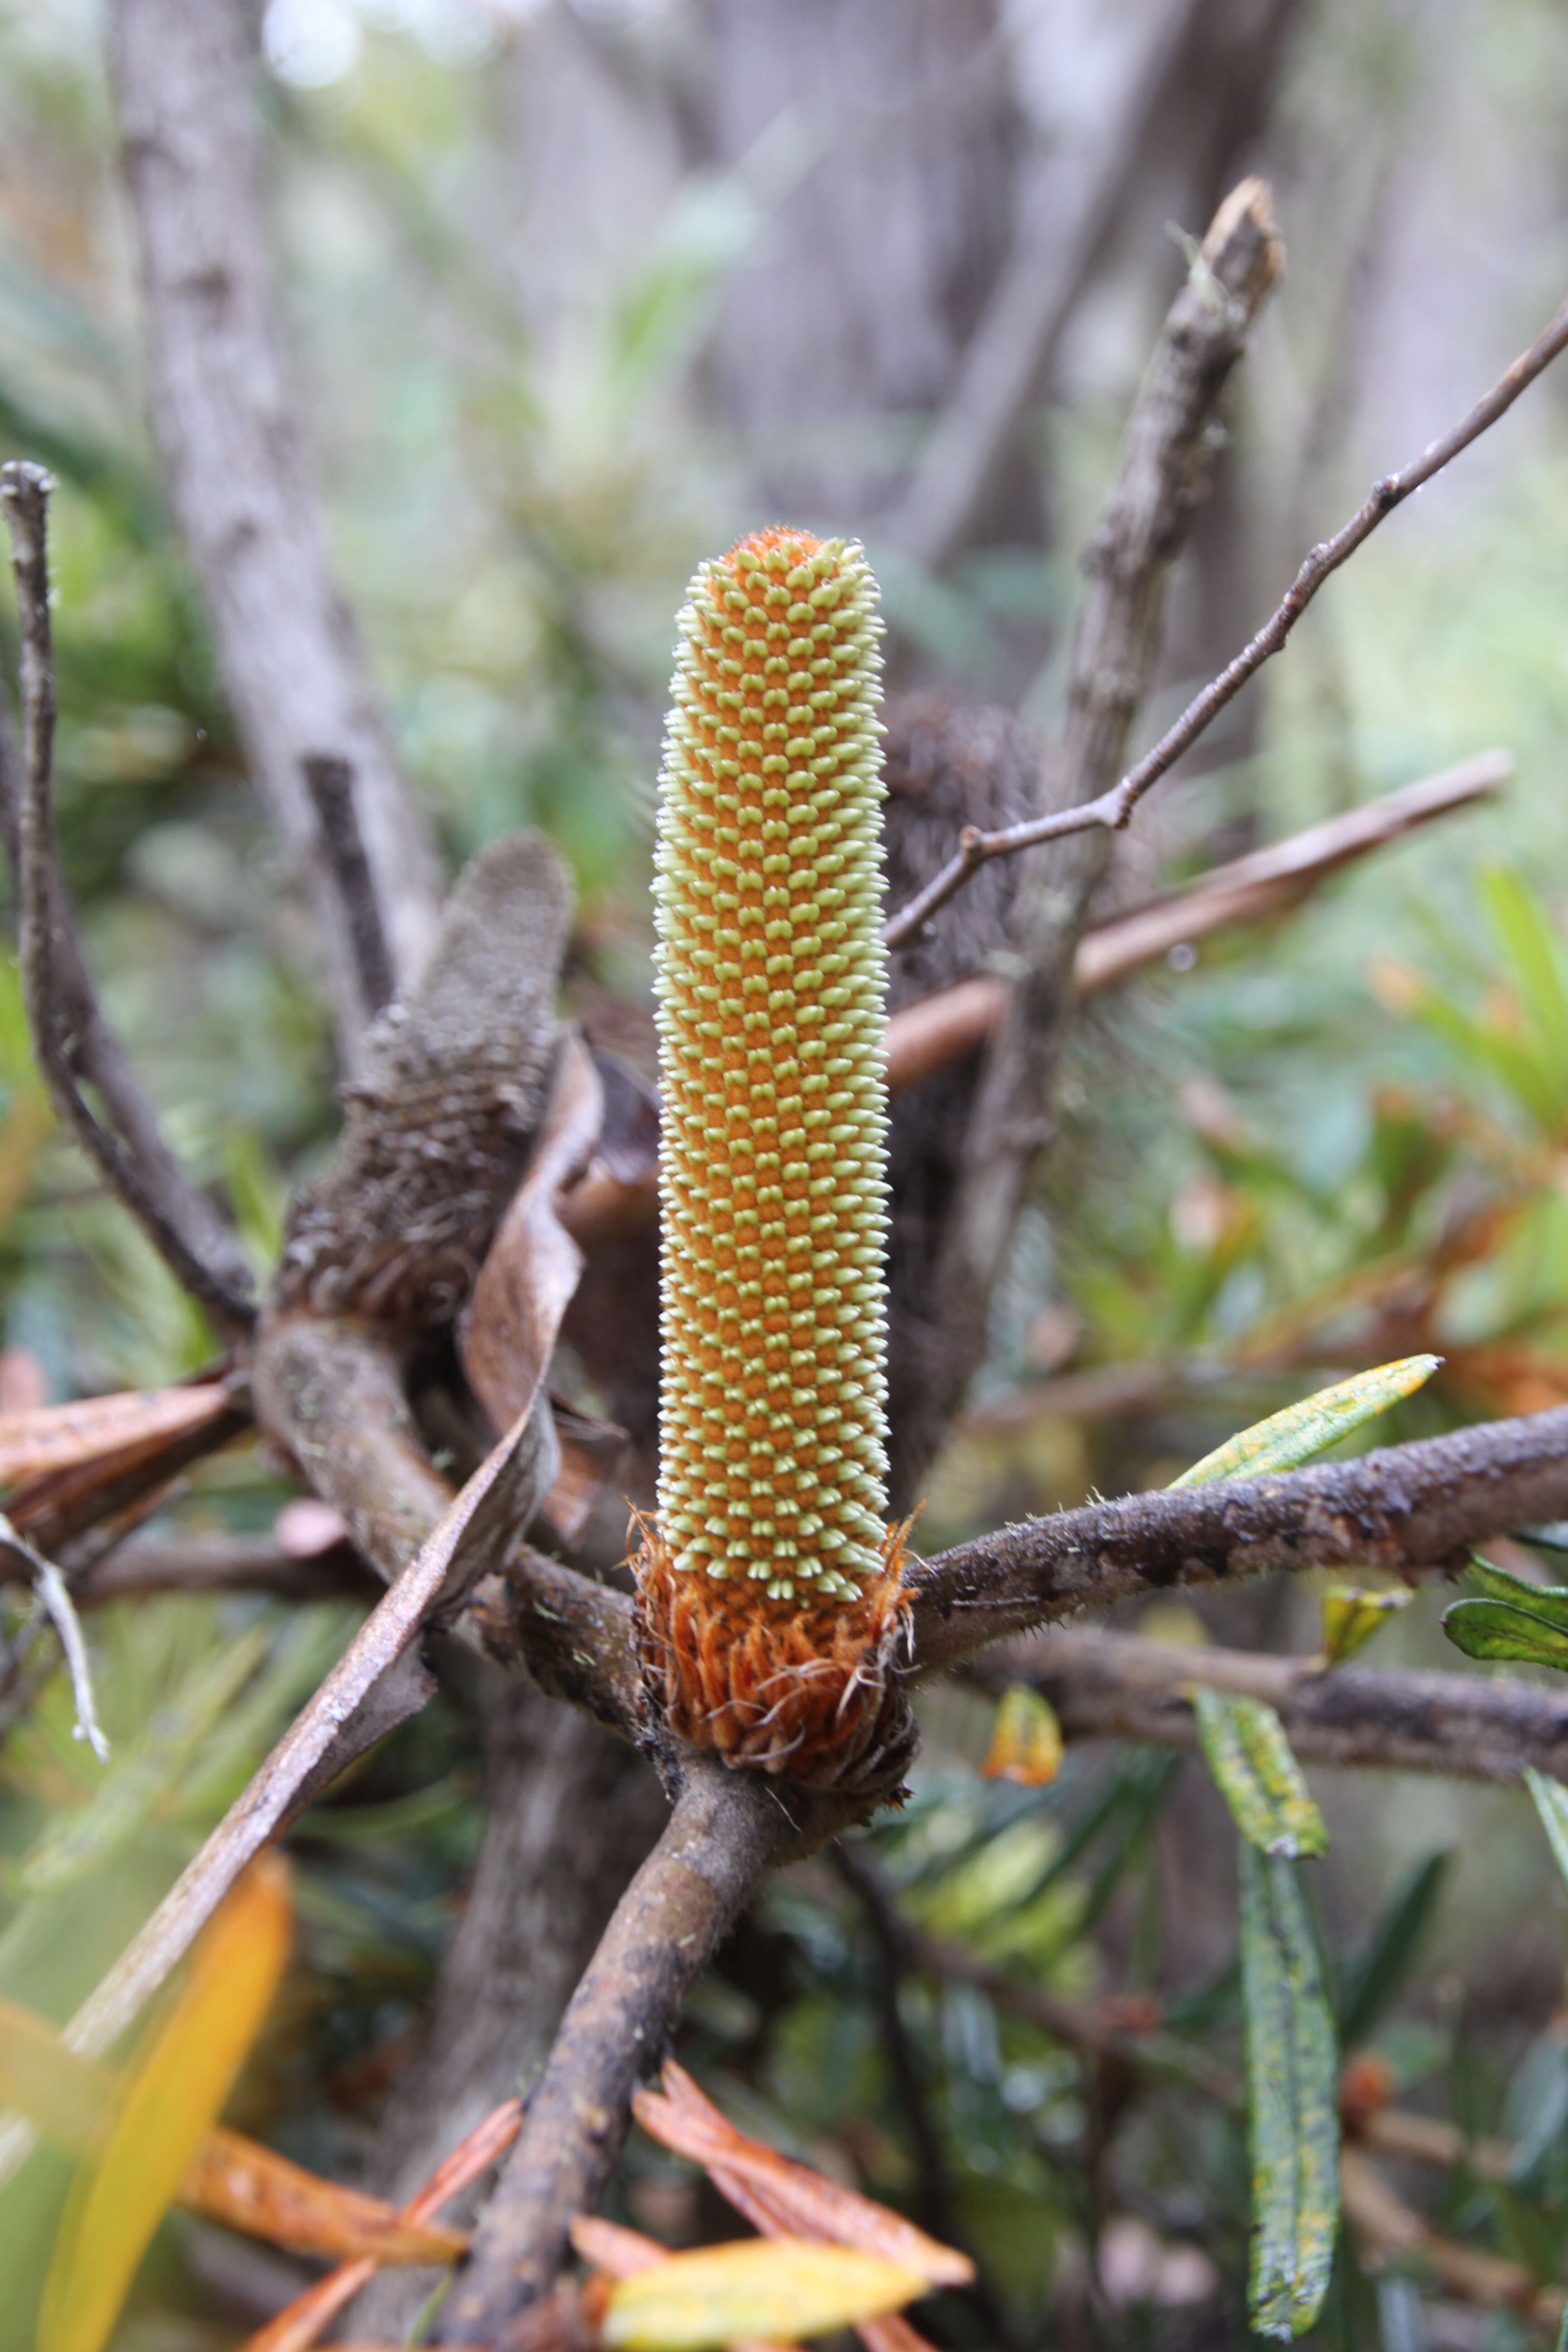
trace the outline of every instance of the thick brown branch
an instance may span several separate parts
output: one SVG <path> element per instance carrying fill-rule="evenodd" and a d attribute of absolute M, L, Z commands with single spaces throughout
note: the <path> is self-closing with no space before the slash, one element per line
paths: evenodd
<path fill-rule="evenodd" d="M 1398 1570 L 1457 1565 L 1470 1546 L 1491 1536 L 1568 1515 L 1568 1407 L 1263 1479 L 1227 1481 L 1091 1506 L 1022 1523 L 953 1549 L 910 1571 L 915 1657 L 921 1673 L 952 1664 L 1002 1635 L 1023 1631 L 1086 1605 L 1103 1605 L 1137 1591 L 1230 1580 L 1274 1570 L 1362 1566 Z"/>
<path fill-rule="evenodd" d="M 1541 335 L 1466 416 L 1399 470 L 1375 482 L 1364 503 L 1333 536 L 1310 551 L 1282 601 L 1258 632 L 1193 701 L 1149 752 L 1113 786 L 1095 798 L 1019 825 L 987 834 L 968 828 L 949 862 L 922 891 L 888 920 L 883 936 L 891 947 L 917 937 L 926 922 L 988 860 L 1088 830 L 1124 828 L 1142 797 L 1177 762 L 1264 664 L 1281 650 L 1296 624 L 1326 580 L 1359 549 L 1385 518 L 1504 415 L 1519 396 L 1568 345 L 1568 300 Z"/>
<path fill-rule="evenodd" d="M 431 1464 L 405 1401 L 401 1358 L 374 1326 L 357 1318 L 311 1316 L 299 1311 L 268 1318 L 258 1348 L 255 1370 L 256 1404 L 263 1425 L 290 1451 L 310 1489 L 342 1513 L 359 1552 L 389 1584 L 401 1575 L 450 1505 L 451 1490 Z"/>
<path fill-rule="evenodd" d="M 526 1671 L 542 1690 L 584 1710 L 623 1737 L 641 1740 L 653 1729 L 647 1698 L 637 1654 L 633 1608 L 629 1597 L 613 1587 L 601 1585 L 518 1541 L 509 1549 L 506 1572 L 486 1578 L 475 1590 L 470 1612 L 487 1650 L 501 1665 Z"/>
<path fill-rule="evenodd" d="M 428 830 L 405 793 L 392 759 L 352 621 L 331 581 L 324 528 L 282 362 L 262 201 L 262 160 L 248 16 L 242 0 L 117 0 L 111 14 L 111 49 L 127 175 L 140 234 L 148 324 L 153 416 L 176 514 L 204 594 L 223 678 L 253 773 L 292 861 L 310 885 L 343 1066 L 353 1069 L 370 1003 L 356 961 L 353 919 L 331 859 L 322 856 L 303 762 L 322 756 L 346 766 L 382 936 L 399 986 L 412 979 L 434 936 L 438 892 Z"/>
<path fill-rule="evenodd" d="M 661 2053 L 694 1980 L 764 1874 L 798 1844 L 802 1832 L 775 1783 L 693 1757 L 670 1822 L 622 1901 L 570 2004 L 502 2179 L 478 2230 L 473 2254 L 443 2306 L 437 2325 L 439 2341 L 466 2344 L 503 2342 L 507 2323 L 549 2291 L 566 2251 L 568 2224 L 574 2214 L 595 2210 L 621 2147 L 633 2088 Z"/>
<path fill-rule="evenodd" d="M 1295 1750 L 1305 1759 L 1328 1765 L 1421 1770 L 1512 1784 L 1528 1766 L 1568 1781 L 1568 1689 L 1474 1675 L 1343 1667 L 1326 1673 L 1316 1661 L 1220 1649 L 1184 1648 L 1108 1633 L 1063 1629 L 992 1653 L 967 1671 L 986 1688 L 999 1691 L 1010 1682 L 1026 1681 L 1049 1699 L 1068 1738 L 1109 1738 L 1192 1748 L 1198 1744 L 1189 1693 L 1195 1685 L 1262 1699 L 1279 1710 Z"/>
<path fill-rule="evenodd" d="M 15 460 L 0 468 L 0 497 L 11 534 L 18 602 L 24 740 L 15 856 L 22 989 L 34 1050 L 56 1111 L 184 1287 L 231 1333 L 249 1328 L 256 1317 L 238 1250 L 191 1191 L 163 1145 L 96 1011 L 73 932 L 68 902 L 59 870 L 53 820 L 53 743 L 56 707 L 49 608 L 47 517 L 50 477 L 38 466 Z M 79 1076 L 96 1077 L 105 1069 L 112 1081 L 114 1097 L 133 1103 L 132 1123 L 125 1138 L 102 1126 L 81 1094 Z M 74 1031 L 72 1014 L 89 1013 L 85 1033 Z M 136 1139 L 154 1145 L 150 1158 L 135 1147 Z M 82 1046 L 95 1049 L 94 1061 L 83 1061 Z"/>

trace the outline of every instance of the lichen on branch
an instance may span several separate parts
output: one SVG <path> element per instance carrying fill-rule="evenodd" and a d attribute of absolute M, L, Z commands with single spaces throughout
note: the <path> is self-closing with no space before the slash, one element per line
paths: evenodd
<path fill-rule="evenodd" d="M 876 585 L 858 547 L 773 528 L 700 569 L 682 615 L 661 788 L 655 887 L 663 1131 L 662 1383 L 658 1518 L 639 1559 L 646 1658 L 671 1727 L 700 1746 L 808 1780 L 878 1772 L 907 1738 L 907 1717 L 887 1672 L 900 1624 L 898 1535 L 886 1526 L 885 953 L 881 941 Z"/>

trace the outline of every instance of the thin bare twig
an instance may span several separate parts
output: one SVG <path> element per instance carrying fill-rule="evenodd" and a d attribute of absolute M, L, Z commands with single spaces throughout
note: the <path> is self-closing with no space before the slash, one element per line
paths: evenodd
<path fill-rule="evenodd" d="M 191 1184 L 162 1134 L 154 1111 L 98 1006 L 77 933 L 73 908 L 58 867 L 50 867 L 54 988 L 66 1049 L 76 1074 L 93 1087 L 155 1196 L 169 1205 L 171 1218 L 187 1235 L 195 1251 L 241 1297 L 247 1295 L 252 1278 L 236 1235 L 209 1200 Z M 24 765 L 0 699 L 0 837 L 14 877 L 20 875 Z"/>
<path fill-rule="evenodd" d="M 1112 986 L 1177 945 L 1236 924 L 1262 920 L 1286 908 L 1344 864 L 1377 850 L 1417 827 L 1492 796 L 1514 772 L 1510 754 L 1489 750 L 1201 876 L 1188 889 L 1088 929 L 1079 942 L 1071 968 L 1074 992 L 1081 997 Z M 889 1015 L 885 1038 L 889 1089 L 895 1094 L 980 1045 L 993 1034 L 1011 997 L 1012 982 L 980 973 L 914 1001 Z M 652 1159 L 635 1173 L 616 1173 L 601 1157 L 558 1202 L 561 1220 L 580 1245 L 589 1251 L 650 1226 L 658 1213 L 657 1163 Z"/>
<path fill-rule="evenodd" d="M 395 994 L 395 974 L 355 805 L 353 772 L 348 761 L 337 755 L 316 753 L 304 756 L 300 765 L 318 821 L 320 849 L 331 874 L 346 919 L 362 999 L 368 1019 L 379 1014 Z"/>
<path fill-rule="evenodd" d="M 36 1572 L 36 1588 L 58 1636 L 71 1681 L 75 1711 L 73 1738 L 88 1745 L 100 1764 L 110 1761 L 110 1746 L 97 1717 L 90 1669 L 82 1632 L 70 1596 L 57 1567 L 41 1559 Z"/>
<path fill-rule="evenodd" d="M 1075 950 L 1071 979 L 1079 998 L 1114 985 L 1176 947 L 1234 925 L 1259 921 L 1286 909 L 1341 866 L 1402 837 L 1411 830 L 1494 795 L 1513 772 L 1514 761 L 1507 752 L 1491 750 L 1201 875 L 1190 887 L 1087 929 Z M 1003 979 L 978 975 L 906 1005 L 889 1018 L 886 1044 L 889 1089 L 894 1093 L 983 1043 L 994 1028 L 1009 999 L 1012 983 Z"/>
<path fill-rule="evenodd" d="M 1213 471 L 1218 404 L 1246 350 L 1251 324 L 1284 266 L 1268 187 L 1248 178 L 1226 195 L 1163 324 L 1124 436 L 1116 480 L 1083 559 L 1089 582 L 1071 650 L 1062 739 L 1047 761 L 1038 805 L 1075 808 L 1114 779 L 1124 758 L 1131 724 L 1153 674 L 1170 574 Z M 1100 830 L 1050 859 L 1032 854 L 1014 898 L 1016 983 L 986 1052 L 958 1152 L 956 1176 L 922 1309 L 921 1396 L 900 1433 L 903 1475 L 933 1455 L 985 1352 L 989 1310 L 1037 1157 L 1051 1131 L 1055 1087 L 1072 1013 L 1074 953 L 1110 852 L 1110 834 Z"/>
<path fill-rule="evenodd" d="M 1331 1766 L 1418 1770 L 1513 1785 L 1527 1766 L 1568 1781 L 1568 1693 L 1509 1677 L 1344 1666 L 1326 1673 L 1317 1661 L 1215 1648 L 1187 1648 L 1110 1633 L 1064 1628 L 992 1653 L 967 1669 L 965 1676 L 997 1693 L 1010 1682 L 1026 1681 L 1049 1700 L 1068 1739 L 1107 1738 L 1194 1748 L 1198 1739 L 1189 1695 L 1197 1685 L 1263 1699 L 1279 1713 L 1294 1749 L 1305 1759 Z"/>
<path fill-rule="evenodd" d="M 69 994 L 61 991 L 58 934 L 68 908 L 59 874 L 53 823 L 53 742 L 56 706 L 49 608 L 47 499 L 52 484 L 46 469 L 24 461 L 0 466 L 0 498 L 11 535 L 18 604 L 24 737 L 16 874 L 20 965 L 24 997 L 36 1056 L 57 1112 L 184 1286 L 230 1332 L 248 1330 L 256 1318 L 232 1244 L 219 1258 L 213 1250 L 211 1216 L 193 1212 L 193 1196 L 164 1151 L 150 1165 L 92 1114 L 79 1084 L 69 1024 Z M 86 982 L 79 956 L 72 977 Z"/>
<path fill-rule="evenodd" d="M 1133 1592 L 1319 1566 L 1428 1569 L 1461 1565 L 1469 1547 L 1493 1535 L 1568 1516 L 1568 1407 L 1269 1477 L 1157 1492 L 1026 1521 L 962 1545 L 910 1570 L 914 1656 L 921 1674 L 954 1664 L 1003 1635 L 1026 1631 L 1086 1605 L 1104 1605 Z"/>
<path fill-rule="evenodd" d="M 120 1545 L 90 1570 L 75 1591 L 79 1607 L 163 1592 L 261 1592 L 298 1601 L 345 1594 L 374 1598 L 374 1579 L 346 1541 L 302 1557 L 286 1550 L 271 1538 L 215 1534 L 145 1538 Z"/>
<path fill-rule="evenodd" d="M 1363 504 L 1332 537 L 1311 550 L 1273 614 L 1217 677 L 1211 680 L 1149 752 L 1111 788 L 1097 797 L 1028 823 L 987 834 L 967 827 L 947 866 L 883 927 L 888 945 L 897 947 L 918 936 L 927 920 L 988 860 L 1090 829 L 1123 829 L 1144 794 L 1170 770 L 1264 664 L 1281 650 L 1297 622 L 1328 578 L 1359 549 L 1387 516 L 1500 420 L 1568 343 L 1568 304 L 1566 300 L 1544 331 L 1465 416 L 1399 470 L 1376 481 Z"/>
<path fill-rule="evenodd" d="M 101 1764 L 110 1761 L 110 1747 L 97 1716 L 90 1668 L 82 1632 L 68 1589 L 58 1567 L 20 1536 L 9 1519 L 0 1513 L 0 1547 L 18 1559 L 31 1577 L 37 1601 L 55 1628 L 70 1676 L 75 1709 L 74 1738 L 88 1745 Z"/>

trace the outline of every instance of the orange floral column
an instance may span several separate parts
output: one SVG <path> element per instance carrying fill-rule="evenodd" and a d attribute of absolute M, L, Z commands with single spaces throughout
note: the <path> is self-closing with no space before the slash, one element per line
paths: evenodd
<path fill-rule="evenodd" d="M 682 615 L 660 795 L 656 867 L 658 1002 L 662 1102 L 662 1378 L 658 1516 L 637 1560 L 645 1669 L 673 1731 L 724 1757 L 819 1785 L 885 1780 L 910 1746 L 910 1719 L 891 1670 L 901 1625 L 899 1531 L 885 1524 L 885 951 L 881 945 L 877 589 L 858 547 L 773 528 L 700 569 Z"/>

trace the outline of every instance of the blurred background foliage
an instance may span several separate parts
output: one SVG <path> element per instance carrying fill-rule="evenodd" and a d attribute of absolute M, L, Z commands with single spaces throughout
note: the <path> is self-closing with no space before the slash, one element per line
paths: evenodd
<path fill-rule="evenodd" d="M 769 12 L 694 0 L 271 0 L 260 12 L 279 261 L 340 575 L 361 620 L 402 757 L 455 866 L 521 824 L 543 825 L 570 860 L 581 899 L 569 977 L 580 1008 L 647 1046 L 652 790 L 674 616 L 694 563 L 786 505 L 800 520 L 862 530 L 885 585 L 895 682 L 1055 711 L 1089 526 L 1152 334 L 1214 194 L 1180 118 L 1072 312 L 995 515 L 983 515 L 951 563 L 923 571 L 883 528 L 1040 162 L 1070 178 L 1151 10 L 1108 0 L 844 1 L 841 47 L 759 29 Z M 1519 763 L 1499 806 L 1436 826 L 1321 890 L 1301 911 L 1182 956 L 1087 1011 L 1067 1078 L 1063 1135 L 1022 1228 L 973 1411 L 939 1469 L 924 1533 L 933 1541 L 1020 1513 L 1160 1481 L 1256 1417 L 1342 1371 L 1431 1348 L 1446 1370 L 1379 1438 L 1568 1401 L 1568 827 L 1564 383 L 1552 377 L 1340 577 L 1205 751 L 1149 808 L 1117 887 L 1127 900 L 1495 742 Z M 232 1203 L 258 1266 L 335 1128 L 330 1045 L 304 915 L 249 793 L 145 424 L 132 243 L 92 0 L 0 6 L 0 442 L 57 479 L 60 831 L 106 1005 L 185 1156 Z M 1304 548 L 1498 374 L 1559 296 L 1568 261 L 1567 17 L 1557 0 L 1321 0 L 1295 11 L 1260 99 L 1225 154 L 1275 184 L 1289 272 L 1244 373 L 1215 495 L 1174 591 L 1152 733 L 1270 605 Z M 1131 2091 L 976 1986 L 915 1974 L 895 1996 L 908 2061 L 925 2087 L 954 2212 L 985 2260 L 1016 2339 L 1164 2346 L 1243 2336 L 1247 2179 L 1235 2113 L 1172 2079 Z M 1568 2237 L 1564 1918 L 1522 1798 L 1389 1779 L 1321 1790 L 1335 1852 L 1320 1870 L 1342 2006 L 1392 1922 L 1421 1927 L 1360 2002 L 1401 2096 L 1424 2097 L 1516 2149 L 1502 2184 L 1457 2172 L 1427 2213 L 1455 2234 L 1559 2276 Z M 137 1600 L 103 1609 L 89 1636 L 114 1761 L 105 1773 L 68 1738 L 68 1696 L 58 1677 L 12 1722 L 0 1768 L 0 1991 L 60 2021 L 164 1888 L 342 1642 L 349 1603 Z M 907 1916 L 925 1931 L 1067 1995 L 1162 1996 L 1170 2033 L 1225 2050 L 1236 2031 L 1234 1867 L 1223 1816 L 1194 1766 L 1071 1754 L 1048 1790 L 983 1783 L 987 1709 L 973 1693 L 942 1694 L 907 1811 L 867 1842 Z M 352 2176 L 415 2029 L 479 1836 L 477 1741 L 459 1694 L 408 1727 L 293 1836 L 302 1924 L 286 1998 L 241 2091 L 245 2126 L 304 2161 Z M 688 2058 L 746 2126 L 919 2210 L 942 2182 L 921 2177 L 880 1961 L 858 1899 L 825 1863 L 784 1880 L 702 1988 Z M 6 1403 L 158 1384 L 199 1366 L 211 1336 L 52 1132 L 29 1061 L 13 965 L 0 968 L 0 1314 Z M 265 2303 L 265 2264 L 187 2218 L 167 2230 L 121 2339 L 127 2347 L 216 2347 Z M 1423 2342 L 1506 2352 L 1525 2327 L 1343 2263 L 1322 2337 L 1410 2352 Z M 64 2159 L 36 2160 L 0 2201 L 0 2344 L 27 2343 Z M 254 1452 L 221 1458 L 169 1507 L 182 1528 L 265 1527 L 285 1492 Z M 908 190 L 930 187 L 942 294 L 903 343 L 870 315 L 873 283 L 902 299 Z M 688 2168 L 637 2143 L 622 2210 L 675 2237 L 719 2227 Z M 1234 1595 L 1208 1629 L 1258 1646 L 1314 1646 L 1313 1595 Z M 1431 1595 L 1384 1636 L 1380 1656 L 1450 1665 Z M 984 2341 L 964 2309 L 944 2315 L 954 2342 Z"/>

